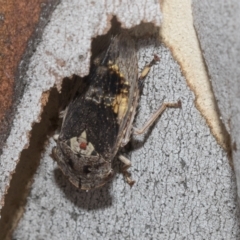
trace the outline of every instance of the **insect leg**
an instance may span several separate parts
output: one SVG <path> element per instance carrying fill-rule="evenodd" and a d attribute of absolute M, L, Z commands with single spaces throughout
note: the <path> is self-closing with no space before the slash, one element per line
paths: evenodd
<path fill-rule="evenodd" d="M 166 109 L 167 108 L 181 108 L 181 102 L 180 100 L 176 103 L 163 103 L 163 104 L 149 119 L 144 125 L 143 127 L 139 129 L 135 128 L 133 128 L 133 134 L 135 135 L 139 135 L 144 133 L 157 119 Z"/>
<path fill-rule="evenodd" d="M 155 54 L 154 53 L 154 57 L 153 59 L 150 63 L 145 66 L 141 73 L 139 77 L 139 80 L 141 80 L 145 78 L 149 72 L 151 68 L 155 63 L 156 65 L 156 62 L 160 61 L 160 58 Z"/>
<path fill-rule="evenodd" d="M 130 174 L 127 170 L 130 166 L 131 168 L 131 161 L 122 155 L 119 155 L 118 157 L 119 159 L 124 165 L 122 169 L 122 172 L 124 176 L 126 179 L 127 183 L 131 186 L 134 186 L 132 185 L 136 182 L 135 181 L 131 179 Z"/>

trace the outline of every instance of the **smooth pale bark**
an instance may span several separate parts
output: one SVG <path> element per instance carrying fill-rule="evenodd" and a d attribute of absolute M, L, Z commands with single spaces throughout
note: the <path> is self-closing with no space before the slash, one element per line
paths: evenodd
<path fill-rule="evenodd" d="M 222 120 L 231 136 L 231 142 L 232 154 L 238 189 L 238 200 L 240 196 L 240 115 L 240 70 L 239 66 L 240 60 L 240 9 L 240 5 L 239 1 L 201 1 L 193 0 L 193 6 L 194 26 L 195 26 L 199 41 L 208 70 L 214 93 L 216 97 Z"/>

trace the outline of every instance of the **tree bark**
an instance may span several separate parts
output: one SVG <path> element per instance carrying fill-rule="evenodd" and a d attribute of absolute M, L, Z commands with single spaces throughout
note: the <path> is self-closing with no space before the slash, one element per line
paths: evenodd
<path fill-rule="evenodd" d="M 145 81 L 138 114 L 134 125 L 138 128 L 142 126 L 153 112 L 164 102 L 182 102 L 182 109 L 167 109 L 153 127 L 142 136 L 134 137 L 132 141 L 132 150 L 127 152 L 127 156 L 132 162 L 132 166 L 129 170 L 136 183 L 131 189 L 126 183 L 119 170 L 118 159 L 114 160 L 113 165 L 116 173 L 112 182 L 100 189 L 87 192 L 77 190 L 63 175 L 52 158 L 51 153 L 55 143 L 51 137 L 56 126 L 59 103 L 59 90 L 65 91 L 62 80 L 75 74 L 85 77 L 88 73 L 91 54 L 91 38 L 104 34 L 110 29 L 113 14 L 124 28 L 133 28 L 142 21 L 147 23 L 140 25 L 140 32 L 151 26 L 160 26 L 161 18 L 160 5 L 154 1 L 109 2 L 75 1 L 64 1 L 58 5 L 43 33 L 43 37 L 30 61 L 26 79 L 28 86 L 18 107 L 15 119 L 1 157 L 1 198 L 6 200 L 2 212 L 2 221 L 8 222 L 1 237 L 20 239 L 186 239 L 235 239 L 239 236 L 236 182 L 234 174 L 228 160 L 228 154 L 218 143 L 204 117 L 195 106 L 195 96 L 189 87 L 183 62 L 174 56 L 172 47 L 161 43 L 155 35 L 135 38 L 138 51 L 139 65 L 139 72 L 143 69 L 145 64 L 151 61 L 154 53 L 160 57 L 160 62 L 153 66 Z M 11 216 L 7 215 L 8 202 L 14 203 L 13 199 L 21 203 Z M 28 175 L 17 198 L 12 192 L 16 192 L 22 182 L 21 175 Z M 176 9 L 181 9 L 177 4 L 181 5 L 181 1 L 175 1 Z M 12 171 L 16 171 L 11 182 L 10 181 Z M 10 184 L 8 194 L 5 193 Z M 0 221 L 0 229 L 4 226 Z M 191 5 L 187 0 L 189 9 Z"/>

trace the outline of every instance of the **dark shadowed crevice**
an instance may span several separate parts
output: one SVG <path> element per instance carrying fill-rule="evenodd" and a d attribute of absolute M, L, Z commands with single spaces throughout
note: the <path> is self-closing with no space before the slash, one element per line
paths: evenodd
<path fill-rule="evenodd" d="M 87 79 L 79 77 L 75 75 L 72 77 L 63 79 L 61 94 L 59 94 L 56 88 L 53 88 L 48 92 L 43 93 L 42 98 L 42 106 L 44 106 L 40 118 L 40 122 L 34 124 L 31 132 L 29 133 L 30 139 L 28 148 L 23 150 L 18 163 L 10 181 L 10 186 L 4 200 L 5 203 L 1 211 L 0 228 L 0 239 L 11 239 L 11 236 L 19 221 L 24 213 L 28 195 L 29 195 L 33 181 L 34 176 L 40 163 L 42 153 L 44 150 L 49 138 L 52 137 L 56 130 L 60 128 L 61 124 L 61 119 L 59 119 L 59 111 L 64 110 L 76 92 L 77 90 L 80 94 L 84 89 Z"/>
<path fill-rule="evenodd" d="M 42 97 L 42 102 L 47 102 L 43 110 L 41 115 L 41 119 L 39 123 L 35 123 L 30 134 L 31 135 L 30 140 L 29 147 L 22 151 L 19 161 L 17 165 L 15 173 L 12 175 L 12 179 L 10 183 L 10 186 L 4 200 L 5 204 L 2 209 L 1 213 L 0 226 L 0 239 L 11 239 L 11 235 L 13 231 L 16 227 L 20 219 L 24 212 L 24 208 L 26 204 L 28 195 L 33 181 L 33 177 L 39 165 L 41 157 L 41 154 L 44 149 L 50 135 L 52 135 L 57 126 L 58 118 L 58 111 L 59 95 L 56 89 L 54 87 L 50 92 L 44 93 Z"/>
<path fill-rule="evenodd" d="M 49 138 L 60 125 L 58 116 L 59 110 L 63 110 L 74 96 L 74 94 L 79 93 L 83 90 L 86 83 L 87 78 L 79 78 L 77 75 L 72 77 L 63 79 L 61 96 L 55 88 L 43 94 L 42 99 L 43 110 L 40 118 L 40 122 L 33 125 L 32 130 L 29 134 L 30 138 L 28 148 L 22 151 L 20 158 L 14 173 L 13 173 L 9 188 L 4 200 L 5 204 L 2 209 L 0 224 L 0 239 L 11 239 L 12 232 L 13 232 L 24 213 L 28 195 L 29 195 L 35 174 L 40 163 L 42 151 L 43 153 Z M 100 53 L 107 45 L 112 36 L 118 33 L 120 25 L 114 17 L 112 25 L 113 23 L 114 26 L 106 35 L 94 38 L 92 44 L 92 59 Z M 98 197 L 99 193 L 94 193 L 94 196 Z M 111 205 L 111 201 L 107 201 L 107 205 Z M 94 209 L 94 206 L 90 206 L 91 209 Z M 108 194 L 105 199 L 109 199 Z M 97 205 L 97 207 L 103 207 L 101 206 Z M 31 112 L 31 109 L 27 110 Z M 110 186 L 106 186 L 107 189 Z"/>

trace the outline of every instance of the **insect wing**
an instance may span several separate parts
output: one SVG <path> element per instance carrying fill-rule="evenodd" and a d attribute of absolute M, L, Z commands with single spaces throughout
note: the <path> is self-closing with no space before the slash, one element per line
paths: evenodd
<path fill-rule="evenodd" d="M 74 185 L 82 189 L 86 189 L 95 188 L 104 185 L 112 175 L 111 162 L 113 158 L 118 150 L 125 129 L 130 117 L 134 94 L 138 89 L 137 77 L 138 79 L 137 57 L 134 43 L 130 37 L 126 34 L 120 34 L 112 39 L 109 48 L 95 60 L 90 70 L 89 80 L 89 85 L 85 93 L 76 97 L 69 105 L 67 110 L 59 137 L 56 153 L 60 168 Z"/>

